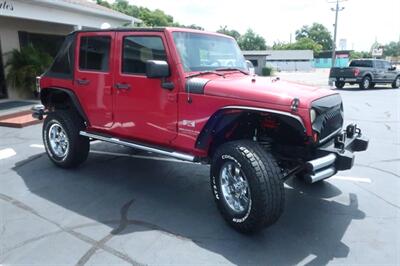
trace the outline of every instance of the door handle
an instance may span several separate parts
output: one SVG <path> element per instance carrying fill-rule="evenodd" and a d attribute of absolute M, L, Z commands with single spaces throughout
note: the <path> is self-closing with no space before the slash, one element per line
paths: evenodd
<path fill-rule="evenodd" d="M 116 86 L 115 87 L 120 90 L 129 90 L 131 89 L 131 85 L 130 84 L 122 83 L 118 83 L 114 85 Z"/>
<path fill-rule="evenodd" d="M 78 85 L 86 85 L 90 84 L 90 80 L 84 79 L 77 79 L 76 81 Z"/>

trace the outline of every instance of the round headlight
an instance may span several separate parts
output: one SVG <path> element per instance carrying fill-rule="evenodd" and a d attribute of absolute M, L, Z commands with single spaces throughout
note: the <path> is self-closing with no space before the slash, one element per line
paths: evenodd
<path fill-rule="evenodd" d="M 315 120 L 317 115 L 316 111 L 313 109 L 311 109 L 310 112 L 310 117 L 311 123 L 314 123 Z"/>

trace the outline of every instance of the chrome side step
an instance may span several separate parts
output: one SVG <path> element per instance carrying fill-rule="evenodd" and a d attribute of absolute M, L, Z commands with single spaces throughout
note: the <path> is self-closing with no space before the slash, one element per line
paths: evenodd
<path fill-rule="evenodd" d="M 121 145 L 138 149 L 163 155 L 164 155 L 185 161 L 195 162 L 196 157 L 191 155 L 177 152 L 160 149 L 153 147 L 147 146 L 141 143 L 136 143 L 131 141 L 121 140 L 117 138 L 109 137 L 102 135 L 91 133 L 84 131 L 80 131 L 80 135 L 83 136 L 115 144 Z"/>

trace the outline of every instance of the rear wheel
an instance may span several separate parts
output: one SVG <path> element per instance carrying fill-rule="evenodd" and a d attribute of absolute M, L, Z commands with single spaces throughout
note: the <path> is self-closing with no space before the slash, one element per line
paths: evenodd
<path fill-rule="evenodd" d="M 371 88 L 371 78 L 369 76 L 365 76 L 365 78 L 364 76 L 360 84 L 359 85 L 360 89 L 367 89 Z"/>
<path fill-rule="evenodd" d="M 258 231 L 267 226 L 276 222 L 282 213 L 284 205 L 284 190 L 281 170 L 273 156 L 262 148 L 258 143 L 250 141 L 244 140 L 240 141 L 229 142 L 218 148 L 213 158 L 211 166 L 211 185 L 217 205 L 224 219 L 234 228 L 238 231 L 244 233 L 249 233 Z"/>
<path fill-rule="evenodd" d="M 399 88 L 400 86 L 400 76 L 396 77 L 397 78 L 393 81 L 392 85 L 392 88 Z"/>
<path fill-rule="evenodd" d="M 79 131 L 85 128 L 83 120 L 72 110 L 60 110 L 48 114 L 43 125 L 43 140 L 47 154 L 53 163 L 60 167 L 67 168 L 75 167 L 81 164 L 87 159 L 90 145 L 88 138 L 79 135 Z"/>
<path fill-rule="evenodd" d="M 335 83 L 335 87 L 340 89 L 344 87 L 345 83 L 346 82 L 340 81 L 336 81 Z"/>

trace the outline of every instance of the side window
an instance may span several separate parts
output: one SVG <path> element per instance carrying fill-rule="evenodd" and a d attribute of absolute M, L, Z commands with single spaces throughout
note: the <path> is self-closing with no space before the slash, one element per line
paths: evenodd
<path fill-rule="evenodd" d="M 381 61 L 375 61 L 375 64 L 377 68 L 383 69 L 384 67 L 384 63 Z"/>
<path fill-rule="evenodd" d="M 383 61 L 384 67 L 387 71 L 389 68 L 391 68 L 391 64 L 389 62 L 385 61 Z"/>
<path fill-rule="evenodd" d="M 122 69 L 122 73 L 131 74 L 135 74 L 144 75 L 146 71 L 146 60 L 160 60 L 167 61 L 165 49 L 161 38 L 153 36 L 128 36 L 123 39 Z"/>
<path fill-rule="evenodd" d="M 111 41 L 111 37 L 107 36 L 85 36 L 81 38 L 80 46 L 79 63 L 79 68 L 82 70 L 86 70 L 106 72 L 109 70 L 109 62 Z"/>

